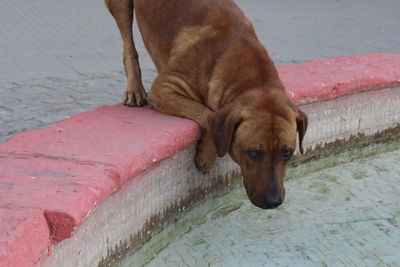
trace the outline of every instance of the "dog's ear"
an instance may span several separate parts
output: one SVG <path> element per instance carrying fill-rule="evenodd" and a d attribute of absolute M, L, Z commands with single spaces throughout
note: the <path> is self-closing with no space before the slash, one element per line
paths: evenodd
<path fill-rule="evenodd" d="M 216 147 L 218 156 L 221 157 L 225 155 L 229 151 L 233 137 L 235 131 L 242 120 L 240 116 L 239 112 L 235 112 L 234 110 L 225 108 L 216 112 L 208 118 L 213 141 Z"/>
<path fill-rule="evenodd" d="M 297 128 L 299 139 L 299 148 L 302 155 L 304 153 L 303 142 L 304 137 L 308 126 L 308 118 L 306 114 L 302 111 L 299 109 L 297 109 L 298 114 L 296 120 Z"/>

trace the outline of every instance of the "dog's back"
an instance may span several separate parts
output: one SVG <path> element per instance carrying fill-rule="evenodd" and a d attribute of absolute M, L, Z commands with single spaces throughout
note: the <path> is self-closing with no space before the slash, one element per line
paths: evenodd
<path fill-rule="evenodd" d="M 259 86 L 267 81 L 275 85 L 281 85 L 274 66 L 265 49 L 259 42 L 253 27 L 239 8 L 232 0 L 135 0 L 135 7 L 136 19 L 142 34 L 143 40 L 159 71 L 164 69 L 169 72 L 180 73 L 191 88 L 190 92 L 184 92 L 197 101 L 205 103 L 214 109 L 218 109 L 221 103 L 232 96 L 232 92 L 236 95 L 240 90 Z"/>
<path fill-rule="evenodd" d="M 150 1 L 146 0 L 134 0 L 136 20 L 142 33 L 143 39 L 147 48 L 159 69 L 167 63 L 175 46 L 181 46 L 182 43 L 195 45 L 213 37 L 220 40 L 220 45 L 226 44 L 229 40 L 230 35 L 243 35 L 242 37 L 247 39 L 256 37 L 251 24 L 232 0 L 154 0 Z M 216 43 L 214 39 L 214 48 Z"/>

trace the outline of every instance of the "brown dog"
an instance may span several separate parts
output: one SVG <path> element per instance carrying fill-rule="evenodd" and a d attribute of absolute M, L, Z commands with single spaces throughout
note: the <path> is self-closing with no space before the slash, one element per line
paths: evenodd
<path fill-rule="evenodd" d="M 123 40 L 124 52 L 123 58 L 128 81 L 128 86 L 124 96 L 124 104 L 130 106 L 143 106 L 146 102 L 146 94 L 143 87 L 137 53 L 133 42 L 132 27 L 134 8 L 140 30 L 145 44 L 159 72 L 149 94 L 149 99 L 158 111 L 190 119 L 196 121 L 204 133 L 198 145 L 195 160 L 197 168 L 203 172 L 208 172 L 214 164 L 217 154 L 221 157 L 228 153 L 241 168 L 247 193 L 252 203 L 261 208 L 274 208 L 282 203 L 285 193 L 283 180 L 287 165 L 296 147 L 296 130 L 299 134 L 300 149 L 303 153 L 302 142 L 307 126 L 307 116 L 293 105 L 286 94 L 275 67 L 266 50 L 260 43 L 251 24 L 232 0 L 105 0 L 107 6 L 117 23 Z"/>

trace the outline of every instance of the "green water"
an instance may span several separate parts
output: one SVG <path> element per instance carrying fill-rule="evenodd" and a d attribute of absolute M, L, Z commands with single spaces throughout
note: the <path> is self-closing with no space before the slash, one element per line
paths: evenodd
<path fill-rule="evenodd" d="M 286 199 L 282 206 L 274 210 L 261 210 L 251 205 L 242 187 L 237 186 L 228 194 L 207 200 L 182 216 L 174 223 L 167 226 L 162 232 L 152 239 L 140 250 L 126 260 L 122 266 L 312 266 L 400 266 L 400 143 L 393 143 L 371 147 L 358 151 L 352 151 L 318 161 L 300 165 L 290 170 L 289 177 L 297 177 L 286 182 Z"/>

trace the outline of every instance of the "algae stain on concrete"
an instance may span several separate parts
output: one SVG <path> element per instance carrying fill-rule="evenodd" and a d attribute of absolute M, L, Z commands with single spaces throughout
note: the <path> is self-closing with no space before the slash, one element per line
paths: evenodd
<path fill-rule="evenodd" d="M 286 199 L 282 206 L 274 210 L 262 210 L 250 205 L 243 187 L 237 187 L 227 195 L 207 200 L 182 216 L 175 223 L 170 225 L 122 264 L 124 266 L 286 266 L 303 266 L 307 265 L 328 266 L 344 265 L 369 266 L 399 266 L 400 258 L 398 251 L 400 244 L 400 197 L 398 193 L 400 189 L 400 145 L 396 143 L 396 150 L 393 150 L 393 144 L 387 144 L 388 152 L 382 147 L 378 148 L 381 153 L 371 153 L 371 157 L 365 157 L 365 152 L 358 152 L 365 158 L 348 161 L 339 160 L 340 164 L 335 166 L 331 161 L 328 168 L 323 168 L 286 182 Z M 302 170 L 291 170 L 302 172 L 308 166 L 299 166 Z M 312 162 L 305 165 L 320 163 Z"/>
<path fill-rule="evenodd" d="M 352 177 L 357 180 L 362 179 L 368 176 L 367 172 L 366 172 L 362 170 L 357 170 L 359 171 L 355 171 L 352 173 Z"/>

